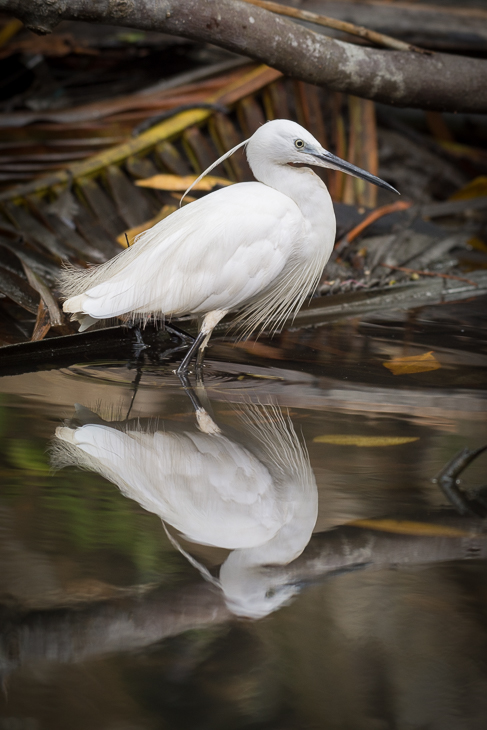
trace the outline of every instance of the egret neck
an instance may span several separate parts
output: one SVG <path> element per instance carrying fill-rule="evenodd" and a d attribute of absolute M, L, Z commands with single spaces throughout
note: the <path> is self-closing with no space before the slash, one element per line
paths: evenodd
<path fill-rule="evenodd" d="M 308 167 L 296 167 L 287 163 L 283 164 L 275 163 L 268 158 L 249 155 L 249 163 L 253 173 L 257 180 L 287 196 L 296 203 L 303 217 L 303 223 L 305 232 L 306 246 L 304 253 L 308 254 L 316 253 L 319 246 L 326 263 L 333 249 L 336 231 L 336 223 L 332 200 L 326 185 L 314 171 Z"/>

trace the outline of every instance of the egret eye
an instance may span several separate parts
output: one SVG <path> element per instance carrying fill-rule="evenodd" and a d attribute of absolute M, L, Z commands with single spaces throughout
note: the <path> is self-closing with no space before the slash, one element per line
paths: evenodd
<path fill-rule="evenodd" d="M 295 146 L 297 149 L 301 149 L 304 148 L 305 144 L 305 142 L 301 139 L 296 139 L 295 142 Z"/>

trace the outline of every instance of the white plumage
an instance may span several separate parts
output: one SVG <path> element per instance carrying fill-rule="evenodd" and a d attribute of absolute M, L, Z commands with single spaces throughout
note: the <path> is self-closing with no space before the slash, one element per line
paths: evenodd
<path fill-rule="evenodd" d="M 150 431 L 144 431 L 138 422 L 111 424 L 103 421 L 86 409 L 77 407 L 77 416 L 92 422 L 76 428 L 65 426 L 57 429 L 54 462 L 59 466 L 71 464 L 96 471 L 118 486 L 122 493 L 178 530 L 187 540 L 233 550 L 220 570 L 219 585 L 231 610 L 240 615 L 259 617 L 277 609 L 297 591 L 296 587 L 280 583 L 262 567 L 271 564 L 285 565 L 297 557 L 309 542 L 317 517 L 317 488 L 306 450 L 297 437 L 290 420 L 283 417 L 279 409 L 246 407 L 241 416 L 239 430 L 223 433 L 202 408 L 196 413 L 200 429 L 164 430 L 155 423 Z"/>
<path fill-rule="evenodd" d="M 67 268 L 62 276 L 61 289 L 67 297 L 63 308 L 81 322 L 80 330 L 86 329 L 97 320 L 121 316 L 128 320 L 144 322 L 151 316 L 161 319 L 189 315 L 203 317 L 203 322 L 197 340 L 178 371 L 185 371 L 194 352 L 205 347 L 214 327 L 228 311 L 242 310 L 238 321 L 242 333 L 247 336 L 258 327 L 276 330 L 297 311 L 316 286 L 333 248 L 335 233 L 335 219 L 332 202 L 326 186 L 311 169 L 291 166 L 296 163 L 341 169 L 388 188 L 388 184 L 327 152 L 312 135 L 296 123 L 286 120 L 276 120 L 263 125 L 245 144 L 249 164 L 258 182 L 237 184 L 210 194 L 180 209 L 140 235 L 134 244 L 107 263 L 85 271 Z M 211 166 L 204 174 L 233 152 L 235 148 Z"/>
<path fill-rule="evenodd" d="M 292 252 L 291 241 L 301 234 L 296 222 L 295 203 L 270 188 L 267 197 L 272 202 L 287 235 L 275 227 L 275 217 L 261 207 L 260 183 L 245 183 L 225 188 L 180 209 L 140 236 L 134 245 L 106 264 L 81 274 L 81 283 L 89 286 L 88 290 L 65 303 L 65 308 L 77 308 L 95 318 L 108 318 L 128 313 L 144 316 L 150 313 L 169 316 L 180 316 L 188 313 L 205 314 L 210 311 L 237 308 L 242 301 L 250 300 L 279 276 Z M 242 230 L 248 211 L 242 203 L 242 193 L 248 205 L 254 206 L 254 214 Z M 72 282 L 76 290 L 80 284 Z M 196 230 L 198 239 L 193 242 Z"/>

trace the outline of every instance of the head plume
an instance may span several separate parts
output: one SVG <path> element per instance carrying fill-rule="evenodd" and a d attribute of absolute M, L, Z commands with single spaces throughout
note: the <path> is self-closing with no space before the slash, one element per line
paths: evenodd
<path fill-rule="evenodd" d="M 233 154 L 239 149 L 248 143 L 249 139 L 247 139 L 237 145 L 220 157 L 205 170 L 199 176 L 190 186 L 184 193 L 180 200 L 179 206 L 181 207 L 183 201 L 186 196 L 196 184 L 222 162 L 228 158 Z"/>

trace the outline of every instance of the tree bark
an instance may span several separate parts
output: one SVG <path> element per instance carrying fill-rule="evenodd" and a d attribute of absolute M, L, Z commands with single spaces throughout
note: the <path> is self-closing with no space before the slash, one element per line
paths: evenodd
<path fill-rule="evenodd" d="M 300 10 L 331 16 L 336 19 L 353 23 L 429 49 L 450 52 L 472 54 L 478 53 L 485 54 L 487 43 L 487 9 L 478 7 L 453 7 L 449 5 L 430 5 L 425 3 L 382 0 L 298 0 L 278 0 L 286 5 L 298 6 Z"/>
<path fill-rule="evenodd" d="M 216 45 L 261 61 L 296 79 L 392 105 L 413 107 L 440 111 L 487 112 L 487 60 L 440 54 L 425 56 L 420 54 L 376 49 L 354 45 L 326 37 L 294 22 L 238 0 L 95 0 L 0 0 L 0 10 L 21 19 L 30 29 L 38 33 L 49 33 L 61 20 L 74 20 L 117 25 L 145 30 L 158 31 Z"/>

